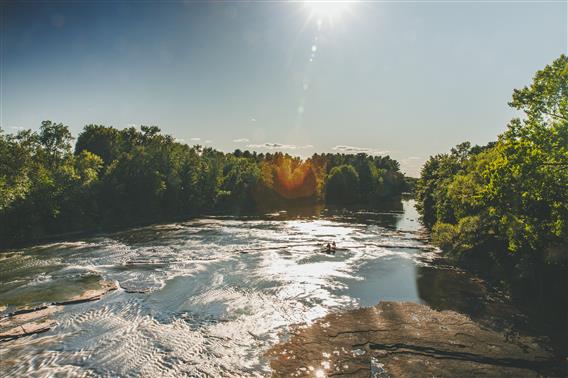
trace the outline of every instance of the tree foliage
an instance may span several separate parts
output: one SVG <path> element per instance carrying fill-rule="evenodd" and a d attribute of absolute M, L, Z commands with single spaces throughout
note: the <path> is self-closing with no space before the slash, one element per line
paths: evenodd
<path fill-rule="evenodd" d="M 568 58 L 563 55 L 550 65 L 537 72 L 530 86 L 514 91 L 510 105 L 524 113 L 524 117 L 511 120 L 505 132 L 499 136 L 497 141 L 481 147 L 463 143 L 449 153 L 431 157 L 423 167 L 416 191 L 417 203 L 425 224 L 433 228 L 435 240 L 448 251 L 461 252 L 492 243 L 505 245 L 508 251 L 517 255 L 519 259 L 566 265 L 568 258 Z"/>
<path fill-rule="evenodd" d="M 334 203 L 345 203 L 356 202 L 358 199 L 354 193 L 358 193 L 361 181 L 357 172 L 352 165 L 345 164 L 343 165 L 337 166 L 332 169 L 329 174 L 326 185 L 326 191 L 329 202 Z"/>
<path fill-rule="evenodd" d="M 212 149 L 178 143 L 155 126 L 121 129 L 99 125 L 87 125 L 79 135 L 73 150 L 71 133 L 64 124 L 44 120 L 38 132 L 24 130 L 15 135 L 0 133 L 0 249 L 18 242 L 35 240 L 50 235 L 186 217 L 214 211 L 240 212 L 253 210 L 268 201 L 266 194 L 290 201 L 308 199 L 312 201 L 325 201 L 328 195 L 340 202 L 352 202 L 359 199 L 371 200 L 399 194 L 404 186 L 404 177 L 398 170 L 398 163 L 387 156 L 316 154 L 305 160 L 282 153 L 266 154 L 244 151 L 227 154 Z M 364 177 L 363 185 L 356 184 L 339 194 L 333 192 L 333 184 L 326 185 L 332 169 L 348 164 L 355 177 Z"/>

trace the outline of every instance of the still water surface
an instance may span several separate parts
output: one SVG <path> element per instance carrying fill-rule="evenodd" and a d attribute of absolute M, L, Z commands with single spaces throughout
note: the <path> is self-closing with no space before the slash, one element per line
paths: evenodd
<path fill-rule="evenodd" d="M 289 325 L 310 322 L 331 312 L 378 304 L 382 300 L 400 300 L 434 304 L 442 309 L 447 301 L 463 312 L 483 313 L 498 299 L 475 279 L 466 280 L 464 273 L 434 263 L 437 252 L 424 243 L 413 200 L 379 211 L 335 210 L 314 208 L 249 217 L 207 217 L 180 223 L 152 226 L 66 243 L 59 243 L 18 250 L 0 256 L 0 304 L 8 305 L 8 311 L 19 306 L 36 306 L 62 300 L 91 287 L 100 279 L 115 280 L 121 287 L 98 301 L 65 306 L 62 312 L 52 315 L 58 325 L 47 333 L 0 343 L 0 367 L 6 376 L 66 376 L 82 376 L 269 375 L 270 371 L 263 353 L 272 345 L 285 338 Z M 320 254 L 318 244 L 335 240 L 340 248 L 335 255 Z M 442 282 L 446 296 L 440 294 L 436 284 Z"/>

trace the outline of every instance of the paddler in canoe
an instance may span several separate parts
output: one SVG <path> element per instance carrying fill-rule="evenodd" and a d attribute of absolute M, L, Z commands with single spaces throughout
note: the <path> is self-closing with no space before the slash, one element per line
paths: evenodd
<path fill-rule="evenodd" d="M 335 254 L 336 248 L 336 244 L 334 240 L 332 243 L 330 243 L 328 242 L 325 247 L 324 252 L 330 254 Z"/>

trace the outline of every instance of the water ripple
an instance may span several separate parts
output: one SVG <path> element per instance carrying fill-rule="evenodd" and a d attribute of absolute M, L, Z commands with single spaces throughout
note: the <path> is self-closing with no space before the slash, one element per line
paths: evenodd
<path fill-rule="evenodd" d="M 0 304 L 37 286 L 41 293 L 64 292 L 81 280 L 103 279 L 117 281 L 121 289 L 105 296 L 99 301 L 67 306 L 53 317 L 58 326 L 43 334 L 0 343 L 1 367 L 6 376 L 143 376 L 265 376 L 270 374 L 263 352 L 287 334 L 288 327 L 294 324 L 310 322 L 332 311 L 372 304 L 382 298 L 394 297 L 419 301 L 415 283 L 415 268 L 437 252 L 415 249 L 426 246 L 417 233 L 416 215 L 407 203 L 405 213 L 352 212 L 328 213 L 321 218 L 287 219 L 285 213 L 274 214 L 269 217 L 210 217 L 178 223 L 139 228 L 71 243 L 58 243 L 14 251 L 0 256 Z M 335 254 L 321 253 L 322 244 L 335 240 L 340 248 Z"/>

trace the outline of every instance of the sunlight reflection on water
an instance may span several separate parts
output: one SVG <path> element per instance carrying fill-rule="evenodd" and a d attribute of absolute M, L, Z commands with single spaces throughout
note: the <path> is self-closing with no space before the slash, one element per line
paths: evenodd
<path fill-rule="evenodd" d="M 0 301 L 11 307 L 54 301 L 52 297 L 63 290 L 70 290 L 68 280 L 80 280 L 93 276 L 116 281 L 122 288 L 98 301 L 68 306 L 54 318 L 59 324 L 47 333 L 0 344 L 0 368 L 8 375 L 111 375 L 265 375 L 269 373 L 267 361 L 262 357 L 263 352 L 285 335 L 291 324 L 310 322 L 332 311 L 376 304 L 380 299 L 399 299 L 420 301 L 416 287 L 416 264 L 424 264 L 421 253 L 411 249 L 378 247 L 377 242 L 416 245 L 422 243 L 406 237 L 420 230 L 412 202 L 404 202 L 404 212 L 329 212 L 316 219 L 289 219 L 290 215 L 279 213 L 271 218 L 255 217 L 239 219 L 228 217 L 206 218 L 173 224 L 145 227 L 73 243 L 58 243 L 16 251 L 0 261 L 1 276 Z M 322 243 L 335 240 L 340 248 L 335 254 L 320 253 Z M 16 300 L 33 285 L 36 294 L 33 303 Z"/>

